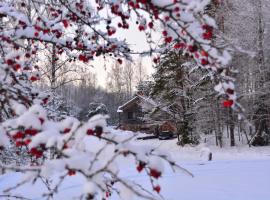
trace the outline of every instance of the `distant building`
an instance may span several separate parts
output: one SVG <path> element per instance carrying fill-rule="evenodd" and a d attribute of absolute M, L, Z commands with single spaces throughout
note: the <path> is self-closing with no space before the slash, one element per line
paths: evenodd
<path fill-rule="evenodd" d="M 131 99 L 122 105 L 118 107 L 119 119 L 119 128 L 124 130 L 139 131 L 149 133 L 157 133 L 160 131 L 169 131 L 174 132 L 176 131 L 175 126 L 173 121 L 171 121 L 173 114 L 164 108 L 159 108 L 157 103 L 153 99 L 137 94 Z"/>

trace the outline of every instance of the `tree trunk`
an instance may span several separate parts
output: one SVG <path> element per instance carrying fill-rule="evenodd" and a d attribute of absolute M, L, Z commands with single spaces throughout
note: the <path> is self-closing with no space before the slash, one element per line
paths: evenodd
<path fill-rule="evenodd" d="M 229 112 L 230 124 L 230 146 L 235 146 L 235 142 L 234 131 L 234 124 L 233 117 L 234 119 L 233 114 L 233 112 L 231 108 L 229 108 Z"/>
<path fill-rule="evenodd" d="M 56 87 L 56 47 L 54 43 L 52 48 L 51 67 L 51 90 L 54 91 Z"/>

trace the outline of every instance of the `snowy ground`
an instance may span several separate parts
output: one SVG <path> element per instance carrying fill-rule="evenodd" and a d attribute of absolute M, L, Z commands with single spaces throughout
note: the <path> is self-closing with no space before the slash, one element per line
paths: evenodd
<path fill-rule="evenodd" d="M 162 194 L 169 200 L 259 200 L 270 200 L 270 147 L 255 147 L 257 148 L 239 147 L 231 148 L 229 147 L 221 149 L 213 146 L 209 148 L 213 154 L 213 161 L 210 162 L 206 161 L 205 156 L 201 154 L 202 147 L 187 147 L 183 148 L 176 145 L 176 140 L 164 141 L 154 140 L 138 141 L 134 142 L 157 147 L 161 149 L 171 151 L 174 159 L 180 164 L 194 174 L 194 178 L 179 172 L 174 173 L 168 168 L 159 183 L 161 186 Z M 123 170 L 121 172 L 121 177 L 135 180 L 143 186 L 147 187 L 148 183 L 147 176 L 142 173 L 138 175 L 134 165 L 130 165 L 129 161 L 126 159 L 121 162 Z M 69 199 L 81 189 L 80 180 L 80 176 L 75 177 L 70 177 L 70 181 L 61 187 L 58 195 L 53 199 Z M 0 196 L 4 188 L 13 184 L 20 177 L 20 173 L 11 173 L 0 176 Z M 42 190 L 41 186 L 34 188 L 29 184 L 16 191 L 18 193 L 28 194 L 29 198 L 37 200 L 41 199 L 38 193 Z M 112 200 L 116 200 L 119 198 L 112 195 Z M 136 200 L 139 198 L 133 198 Z"/>

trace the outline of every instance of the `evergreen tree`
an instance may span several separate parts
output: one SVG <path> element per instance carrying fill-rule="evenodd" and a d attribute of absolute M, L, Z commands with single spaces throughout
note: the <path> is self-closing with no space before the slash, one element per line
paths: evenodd
<path fill-rule="evenodd" d="M 199 87 L 200 87 L 205 80 L 201 79 L 198 80 L 198 76 L 193 71 L 198 71 L 197 66 L 193 63 L 189 61 L 190 59 L 186 56 L 182 55 L 182 52 L 178 51 L 170 51 L 163 55 L 160 59 L 161 60 L 156 66 L 156 72 L 154 75 L 154 84 L 152 92 L 152 97 L 158 100 L 160 104 L 160 107 L 162 107 L 173 114 L 172 120 L 174 121 L 176 125 L 179 143 L 182 145 L 190 143 L 197 143 L 197 136 L 196 131 L 194 125 L 196 118 L 196 111 L 197 107 L 196 100 L 198 91 L 194 92 Z M 190 67 L 193 68 L 190 72 Z"/>
<path fill-rule="evenodd" d="M 89 108 L 87 116 L 89 118 L 93 117 L 95 115 L 100 114 L 104 115 L 108 114 L 108 110 L 106 106 L 107 105 L 105 105 L 102 103 L 91 102 L 89 105 Z"/>

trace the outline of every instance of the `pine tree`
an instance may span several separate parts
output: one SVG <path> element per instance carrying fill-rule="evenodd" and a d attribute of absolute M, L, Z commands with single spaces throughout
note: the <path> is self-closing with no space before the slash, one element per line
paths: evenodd
<path fill-rule="evenodd" d="M 160 63 L 156 67 L 156 72 L 154 75 L 154 84 L 152 93 L 152 97 L 156 99 L 160 102 L 160 106 L 164 108 L 173 114 L 172 120 L 174 121 L 176 125 L 179 142 L 182 145 L 190 143 L 196 143 L 197 141 L 194 136 L 194 129 L 193 124 L 195 119 L 195 115 L 192 96 L 193 90 L 191 80 L 193 77 L 189 76 L 189 71 L 187 70 L 187 66 L 193 65 L 186 56 L 182 55 L 182 52 L 178 51 L 172 51 L 167 53 L 160 58 Z"/>

